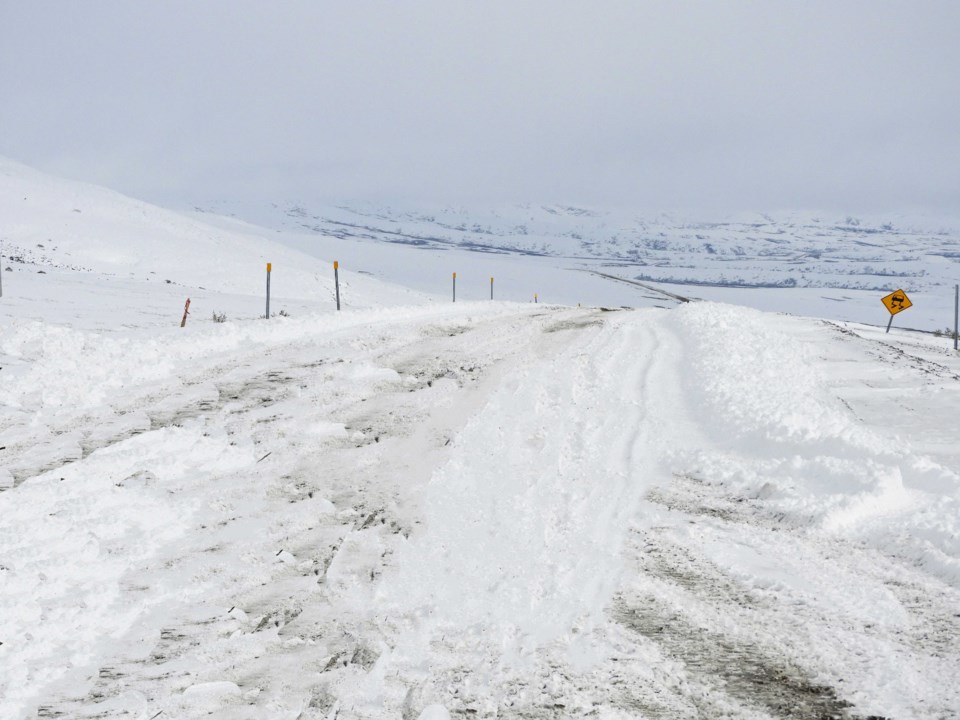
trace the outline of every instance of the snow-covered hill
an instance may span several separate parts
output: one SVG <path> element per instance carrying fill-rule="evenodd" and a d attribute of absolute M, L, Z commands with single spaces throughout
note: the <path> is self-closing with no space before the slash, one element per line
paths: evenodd
<path fill-rule="evenodd" d="M 230 230 L 132 199 L 100 187 L 53 177 L 0 157 L 0 266 L 4 275 L 4 308 L 19 305 L 22 314 L 38 317 L 37 298 L 49 304 L 62 300 L 71 305 L 112 304 L 122 325 L 125 305 L 164 298 L 170 317 L 178 316 L 173 298 L 178 298 L 181 311 L 187 295 L 200 302 L 194 313 L 209 316 L 209 308 L 248 314 L 265 305 L 261 300 L 249 305 L 243 298 L 262 298 L 265 292 L 265 264 L 273 264 L 272 294 L 279 299 L 293 299 L 308 303 L 331 303 L 334 296 L 332 258 L 319 259 L 270 240 L 265 232 L 248 226 L 244 231 Z M 343 291 L 354 306 L 424 301 L 419 294 L 359 276 L 347 270 L 342 275 Z M 118 284 L 124 288 L 126 303 L 113 297 Z M 223 297 L 218 304 L 204 302 L 215 295 Z M 54 286 L 65 289 L 66 295 L 58 299 Z M 58 283 L 46 281 L 51 274 L 58 275 Z M 112 282 L 98 283 L 97 278 L 110 278 Z"/>

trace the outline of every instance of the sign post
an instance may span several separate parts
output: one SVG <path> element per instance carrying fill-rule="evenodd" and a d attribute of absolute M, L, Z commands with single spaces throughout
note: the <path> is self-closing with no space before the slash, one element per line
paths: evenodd
<path fill-rule="evenodd" d="M 335 277 L 336 308 L 338 311 L 341 309 L 340 300 L 339 281 L 338 272 L 338 261 L 335 260 L 333 264 Z"/>
<path fill-rule="evenodd" d="M 882 302 L 890 314 L 890 318 L 886 330 L 887 334 L 892 324 L 893 316 L 912 306 L 912 303 L 902 289 L 898 289 L 892 293 L 882 298 Z"/>
<path fill-rule="evenodd" d="M 960 319 L 960 285 L 955 285 L 955 311 L 954 334 L 954 350 L 958 350 L 958 319 Z"/>
<path fill-rule="evenodd" d="M 266 319 L 270 319 L 270 285 L 271 279 L 272 263 L 266 263 L 266 310 L 265 315 Z"/>
<path fill-rule="evenodd" d="M 453 302 L 456 302 L 456 272 L 453 272 L 452 278 L 453 286 L 452 284 L 453 294 Z"/>

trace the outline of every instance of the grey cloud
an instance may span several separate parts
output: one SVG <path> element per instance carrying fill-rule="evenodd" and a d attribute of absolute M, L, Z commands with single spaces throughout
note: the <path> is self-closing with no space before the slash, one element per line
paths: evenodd
<path fill-rule="evenodd" d="M 960 6 L 952 2 L 617 2 L 466 2 L 427 0 L 420 2 L 102 2 L 85 4 L 41 1 L 4 4 L 0 10 L 0 153 L 40 167 L 101 183 L 147 199 L 175 203 L 202 197 L 301 197 L 420 201 L 559 201 L 637 206 L 729 210 L 811 207 L 870 211 L 914 207 L 960 211 L 960 136 L 954 126 L 960 111 Z"/>

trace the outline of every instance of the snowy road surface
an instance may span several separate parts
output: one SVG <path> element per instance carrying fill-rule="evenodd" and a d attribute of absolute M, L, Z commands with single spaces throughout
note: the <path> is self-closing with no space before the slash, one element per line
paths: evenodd
<path fill-rule="evenodd" d="M 554 718 L 951 718 L 960 714 L 960 452 L 956 444 L 960 361 L 943 346 L 848 327 L 699 302 L 673 310 L 620 312 L 527 305 L 461 304 L 400 309 L 106 335 L 24 321 L 5 329 L 0 345 L 4 379 L 0 394 L 0 501 L 0 718 L 386 718 L 432 716 Z"/>

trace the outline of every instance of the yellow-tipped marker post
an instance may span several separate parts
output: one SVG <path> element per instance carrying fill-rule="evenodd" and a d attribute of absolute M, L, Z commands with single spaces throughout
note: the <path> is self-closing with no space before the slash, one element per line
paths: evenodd
<path fill-rule="evenodd" d="M 266 303 L 265 318 L 270 319 L 270 288 L 272 267 L 272 263 L 266 263 Z"/>
<path fill-rule="evenodd" d="M 340 308 L 341 310 L 340 297 L 339 278 L 338 273 L 338 269 L 339 263 L 335 260 L 333 264 L 335 279 L 335 286 L 336 308 L 339 312 Z"/>

